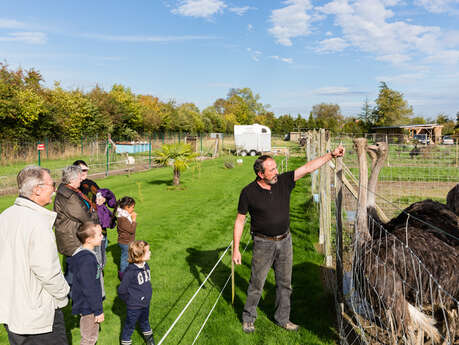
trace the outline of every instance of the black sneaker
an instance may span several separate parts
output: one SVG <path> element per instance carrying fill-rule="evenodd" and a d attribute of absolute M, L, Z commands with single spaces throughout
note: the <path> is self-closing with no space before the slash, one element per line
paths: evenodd
<path fill-rule="evenodd" d="M 253 333 L 255 330 L 254 323 L 252 322 L 244 322 L 243 321 L 242 328 L 245 333 Z"/>

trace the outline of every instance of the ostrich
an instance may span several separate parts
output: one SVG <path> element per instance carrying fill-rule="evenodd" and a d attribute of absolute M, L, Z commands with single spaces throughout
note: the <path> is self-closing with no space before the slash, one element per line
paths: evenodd
<path fill-rule="evenodd" d="M 447 195 L 447 205 L 455 214 L 459 216 L 459 184 L 458 184 L 450 190 Z"/>
<path fill-rule="evenodd" d="M 396 217 L 390 220 L 383 219 L 376 211 L 375 193 L 379 174 L 383 166 L 388 154 L 388 145 L 384 142 L 379 142 L 374 145 L 368 146 L 367 150 L 372 160 L 372 166 L 370 178 L 368 185 L 368 201 L 367 205 L 368 211 L 372 218 L 376 219 L 378 223 L 385 223 L 384 227 L 388 232 L 392 232 L 399 227 L 405 227 L 409 223 L 414 229 L 418 229 L 429 232 L 441 240 L 456 248 L 459 248 L 459 227 L 457 215 L 447 206 L 441 203 L 428 199 L 418 202 L 412 204 L 406 208 Z M 383 235 L 375 228 L 375 232 L 371 234 L 374 238 Z M 452 194 L 453 189 L 448 195 Z"/>
<path fill-rule="evenodd" d="M 424 338 L 424 331 L 434 344 L 439 342 L 440 335 L 435 325 L 435 320 L 416 307 L 429 304 L 433 306 L 441 305 L 447 308 L 452 308 L 452 300 L 442 301 L 442 293 L 445 289 L 457 300 L 459 292 L 459 280 L 456 273 L 456 269 L 459 265 L 459 257 L 455 249 L 429 232 L 424 231 L 415 227 L 411 224 L 394 227 L 390 235 L 376 237 L 370 235 L 368 214 L 374 213 L 370 204 L 370 212 L 367 211 L 368 201 L 373 202 L 374 188 L 368 192 L 368 187 L 375 188 L 379 171 L 374 169 L 370 180 L 374 185 L 368 185 L 368 170 L 366 160 L 366 139 L 361 138 L 354 140 L 359 160 L 359 203 L 356 227 L 356 247 L 354 271 L 357 287 L 362 297 L 366 296 L 378 318 L 392 329 L 393 342 L 397 344 L 396 335 L 400 336 L 403 331 L 407 336 L 404 341 L 409 344 L 414 344 Z M 370 223 L 373 229 L 379 226 L 376 219 Z M 432 285 L 432 280 L 438 283 Z"/>

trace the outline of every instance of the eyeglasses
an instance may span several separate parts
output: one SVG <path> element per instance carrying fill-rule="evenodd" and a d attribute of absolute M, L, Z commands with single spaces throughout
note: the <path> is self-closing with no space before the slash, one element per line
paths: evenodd
<path fill-rule="evenodd" d="M 56 182 L 51 183 L 53 184 L 40 183 L 39 185 L 44 185 L 53 187 L 54 190 L 56 187 Z"/>

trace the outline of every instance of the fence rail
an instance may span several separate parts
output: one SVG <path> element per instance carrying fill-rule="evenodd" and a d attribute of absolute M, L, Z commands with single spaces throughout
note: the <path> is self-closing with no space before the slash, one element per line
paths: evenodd
<path fill-rule="evenodd" d="M 457 217 L 453 215 L 456 227 L 449 228 L 440 221 L 446 212 L 435 214 L 430 223 L 419 219 L 403 210 L 415 202 L 420 207 L 425 204 L 445 209 L 446 194 L 459 180 L 456 164 L 456 145 L 430 147 L 427 155 L 409 156 L 415 146 L 407 147 L 389 143 L 389 156 L 381 172 L 379 190 L 376 194 L 377 212 L 368 216 L 368 226 L 373 238 L 365 243 L 355 229 L 358 209 L 359 173 L 357 155 L 349 137 L 328 137 L 324 130 L 307 132 L 305 152 L 309 161 L 330 148 L 330 143 L 341 143 L 347 148 L 345 157 L 325 165 L 317 174 L 312 176 L 312 197 L 319 202 L 320 220 L 320 239 L 325 257 L 325 265 L 335 269 L 336 274 L 328 285 L 333 287 L 335 297 L 339 334 L 341 344 L 459 344 L 458 297 L 459 265 Z M 387 221 L 400 214 L 403 222 L 395 227 Z M 420 202 L 428 197 L 437 201 Z M 328 175 L 331 183 L 327 183 Z"/>

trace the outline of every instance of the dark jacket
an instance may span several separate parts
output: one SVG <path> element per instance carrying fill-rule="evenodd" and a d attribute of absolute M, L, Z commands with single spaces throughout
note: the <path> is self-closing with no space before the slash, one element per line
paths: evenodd
<path fill-rule="evenodd" d="M 128 265 L 118 290 L 119 297 L 126 303 L 128 309 L 141 309 L 149 306 L 152 294 L 151 279 L 150 268 L 146 262 L 143 269 L 132 263 Z"/>
<path fill-rule="evenodd" d="M 115 225 L 115 219 L 112 213 L 107 207 L 114 208 L 116 207 L 116 198 L 113 192 L 108 189 L 103 188 L 98 190 L 101 194 L 106 200 L 104 204 L 98 205 L 97 209 L 98 217 L 100 224 L 103 229 L 109 228 L 113 228 Z"/>
<path fill-rule="evenodd" d="M 134 221 L 131 223 L 128 218 L 124 217 L 118 217 L 117 219 L 118 243 L 124 244 L 128 244 L 134 241 L 135 239 L 135 235 L 137 223 Z"/>
<path fill-rule="evenodd" d="M 72 256 L 75 251 L 81 244 L 76 235 L 77 230 L 83 223 L 91 221 L 95 223 L 99 223 L 97 213 L 90 210 L 76 192 L 70 189 L 64 184 L 60 184 L 57 190 L 54 205 L 54 211 L 58 214 L 55 223 L 55 232 L 58 251 L 65 256 Z"/>
<path fill-rule="evenodd" d="M 69 269 L 73 275 L 72 288 L 72 314 L 78 314 L 87 315 L 92 313 L 96 316 L 103 313 L 103 308 L 102 304 L 103 300 L 103 294 L 101 278 L 102 274 L 102 268 L 98 263 L 95 253 L 87 249 L 82 248 L 69 258 L 68 257 Z"/>

